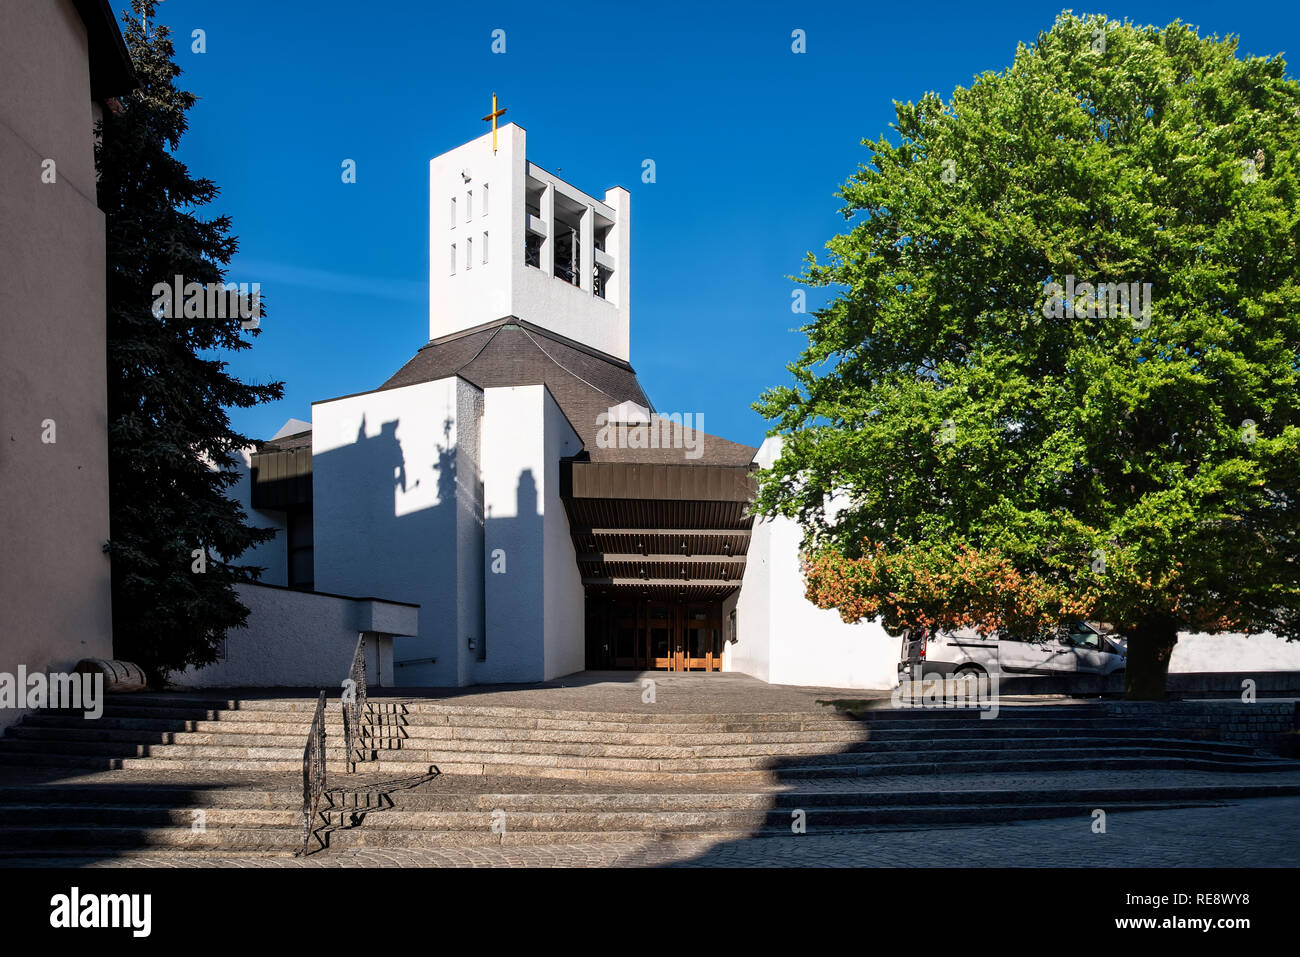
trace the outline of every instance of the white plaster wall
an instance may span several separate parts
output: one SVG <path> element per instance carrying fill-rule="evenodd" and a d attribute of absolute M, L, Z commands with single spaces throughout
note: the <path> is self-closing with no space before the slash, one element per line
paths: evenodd
<path fill-rule="evenodd" d="M 484 601 L 484 509 L 480 439 L 484 401 L 482 389 L 457 378 L 457 419 L 456 474 L 457 496 L 456 537 L 457 572 L 457 637 L 462 643 L 457 676 L 458 686 L 473 683 L 473 666 L 479 656 L 481 643 L 485 642 Z M 475 647 L 469 648 L 469 640 L 474 639 Z"/>
<path fill-rule="evenodd" d="M 736 596 L 723 604 L 724 620 L 734 606 L 737 612 L 738 642 L 724 645 L 722 670 L 745 673 L 766 681 L 770 681 L 771 641 L 772 629 L 770 595 L 769 553 L 770 523 L 756 521 L 753 527 L 741 588 Z"/>
<path fill-rule="evenodd" d="M 615 223 L 606 242 L 606 253 L 615 260 L 614 280 L 607 300 L 524 264 L 528 163 L 525 130 L 512 122 L 498 128 L 498 151 L 493 155 L 490 132 L 432 159 L 429 165 L 430 312 L 429 325 L 431 339 L 509 316 L 526 320 L 625 360 L 629 359 L 630 327 L 630 193 L 619 186 L 606 191 L 603 202 L 542 171 L 538 173 L 559 182 L 567 194 L 590 205 L 602 205 L 614 214 Z M 486 183 L 490 197 L 487 214 L 483 213 L 482 193 Z M 488 262 L 483 263 L 483 232 L 488 232 Z M 466 220 L 466 197 L 473 192 L 472 214 Z M 450 200 L 456 198 L 455 224 L 451 221 Z M 454 275 L 450 266 L 452 245 L 456 246 Z M 466 240 L 472 240 L 473 256 L 468 257 Z"/>
<path fill-rule="evenodd" d="M 513 282 L 515 290 L 512 314 L 621 359 L 629 360 L 628 327 L 614 304 L 553 276 L 548 276 L 539 269 L 525 264 L 521 256 L 515 265 Z"/>
<path fill-rule="evenodd" d="M 247 627 L 228 631 L 224 659 L 198 670 L 191 668 L 171 675 L 172 683 L 184 687 L 314 687 L 332 692 L 347 677 L 359 632 L 379 619 L 389 626 L 411 631 L 417 629 L 418 609 L 409 606 L 364 601 L 260 585 L 236 585 L 239 598 L 250 610 Z M 368 684 L 375 687 L 393 686 L 391 638 L 368 635 L 366 652 Z"/>
<path fill-rule="evenodd" d="M 743 672 L 775 684 L 806 685 L 842 688 L 887 689 L 896 685 L 899 641 L 887 634 L 878 622 L 844 623 L 834 610 L 819 609 L 806 599 L 799 559 L 801 530 L 795 521 L 780 517 L 755 521 L 741 590 L 736 602 L 740 641 L 724 649 L 723 669 Z M 780 452 L 780 438 L 768 438 L 753 459 L 761 467 L 768 468 Z"/>
<path fill-rule="evenodd" d="M 484 390 L 483 461 L 485 522 L 486 660 L 475 663 L 474 674 L 478 682 L 539 682 L 584 668 L 583 624 L 584 600 L 579 572 L 559 491 L 559 459 L 582 448 L 578 438 L 545 387 L 539 385 Z M 505 573 L 490 570 L 504 557 Z"/>
<path fill-rule="evenodd" d="M 369 596 L 418 604 L 421 608 L 419 637 L 397 639 L 393 650 L 398 663 L 436 657 L 436 663 L 414 663 L 396 667 L 396 684 L 410 686 L 455 685 L 459 679 L 459 656 L 465 651 L 459 631 L 456 452 L 458 440 L 459 381 L 455 377 L 313 404 L 314 585 L 318 591 Z"/>
<path fill-rule="evenodd" d="M 544 598 L 545 680 L 583 670 L 585 666 L 585 597 L 567 516 L 560 494 L 560 458 L 578 453 L 583 446 L 580 439 L 549 392 L 544 390 L 543 415 L 545 426 L 545 476 L 543 530 L 545 593 Z"/>
<path fill-rule="evenodd" d="M 482 437 L 482 465 L 484 482 L 485 550 L 486 660 L 474 663 L 474 676 L 479 683 L 539 681 L 545 673 L 545 554 L 543 544 L 543 513 L 546 490 L 544 387 L 538 386 L 485 389 Z"/>
<path fill-rule="evenodd" d="M 525 134 L 522 128 L 509 123 L 498 130 L 498 151 L 493 155 L 490 132 L 429 161 L 430 306 L 430 339 L 511 315 L 513 258 L 522 256 L 524 229 Z M 489 232 L 489 255 L 487 264 L 482 263 L 482 232 Z M 473 211 L 468 223 L 465 216 L 466 192 L 472 190 L 474 195 Z M 451 245 L 456 244 L 456 275 L 450 275 L 449 254 Z M 467 270 L 466 239 L 473 238 L 474 256 Z M 457 198 L 456 224 L 451 226 L 449 211 L 452 196 Z M 482 192 L 486 183 L 490 196 L 487 215 L 483 215 Z"/>
<path fill-rule="evenodd" d="M 1213 635 L 1201 633 L 1181 633 L 1170 661 L 1170 672 L 1213 672 L 1300 671 L 1300 641 L 1291 642 L 1270 633 L 1253 635 L 1231 634 Z"/>
<path fill-rule="evenodd" d="M 797 522 L 778 517 L 771 522 L 765 557 L 769 565 L 769 592 L 771 632 L 771 656 L 768 681 L 776 684 L 824 686 L 841 688 L 888 689 L 896 684 L 900 642 L 886 634 L 879 621 L 846 624 L 835 610 L 820 609 L 807 600 L 798 557 L 802 534 Z"/>

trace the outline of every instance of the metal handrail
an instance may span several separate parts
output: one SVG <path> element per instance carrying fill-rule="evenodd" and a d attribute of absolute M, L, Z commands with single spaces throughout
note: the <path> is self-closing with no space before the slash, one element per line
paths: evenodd
<path fill-rule="evenodd" d="M 360 759 L 361 724 L 366 710 L 367 689 L 365 657 L 365 632 L 359 635 L 344 692 L 342 704 L 346 754 L 346 763 L 348 771 L 352 771 L 354 762 Z"/>
<path fill-rule="evenodd" d="M 319 695 L 303 755 L 303 856 L 308 855 L 313 828 L 326 787 L 326 750 L 325 711 L 326 693 L 322 690 Z"/>

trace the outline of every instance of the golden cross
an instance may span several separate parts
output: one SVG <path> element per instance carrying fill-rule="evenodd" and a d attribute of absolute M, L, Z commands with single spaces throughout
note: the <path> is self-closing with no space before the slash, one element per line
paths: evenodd
<path fill-rule="evenodd" d="M 497 118 L 506 112 L 505 108 L 498 109 L 497 102 L 497 96 L 494 91 L 492 95 L 492 112 L 486 116 L 482 118 L 484 122 L 490 121 L 492 125 L 492 148 L 494 155 L 497 151 Z"/>

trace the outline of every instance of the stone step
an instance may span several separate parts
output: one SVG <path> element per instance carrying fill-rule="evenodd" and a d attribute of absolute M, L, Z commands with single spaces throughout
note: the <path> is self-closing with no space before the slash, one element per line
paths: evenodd
<path fill-rule="evenodd" d="M 564 710 L 497 706 L 472 706 L 449 704 L 431 699 L 391 699 L 370 697 L 367 703 L 369 712 L 433 715 L 447 715 L 581 721 L 587 723 L 628 723 L 645 724 L 668 723 L 697 725 L 736 720 L 736 712 L 701 713 L 654 710 L 621 712 Z M 170 695 L 124 695 L 106 697 L 104 714 L 128 711 L 156 712 L 189 711 L 242 713 L 271 712 L 286 714 L 304 714 L 309 720 L 316 707 L 316 698 L 270 698 L 232 699 Z M 742 719 L 751 723 L 774 721 L 802 721 L 810 718 L 830 722 L 847 722 L 855 719 L 827 708 L 821 712 L 798 711 L 788 712 L 747 712 Z M 341 703 L 336 691 L 327 697 L 326 714 L 341 714 Z"/>
<path fill-rule="evenodd" d="M 722 842 L 792 835 L 794 818 L 789 812 L 752 813 L 740 812 L 703 814 L 667 813 L 644 815 L 576 815 L 560 820 L 548 815 L 505 817 L 504 832 L 493 833 L 489 816 L 477 813 L 472 820 L 445 819 L 450 827 L 437 826 L 442 819 L 416 814 L 379 824 L 380 814 L 368 815 L 361 826 L 336 828 L 316 834 L 332 850 L 362 847 L 428 847 L 614 843 L 643 843 L 647 840 L 707 839 Z M 976 807 L 866 808 L 809 811 L 804 818 L 806 833 L 843 834 L 879 829 L 912 830 L 921 826 L 1000 823 L 1075 817 L 1088 822 L 1094 807 L 1087 804 L 1067 803 L 1027 806 L 1012 804 Z M 1134 802 L 1109 805 L 1107 813 L 1206 806 L 1214 802 Z"/>
<path fill-rule="evenodd" d="M 929 740 L 992 740 L 1012 732 L 1017 738 L 1053 738 L 1065 735 L 1074 740 L 1104 738 L 1117 739 L 1181 737 L 1171 730 L 1155 731 L 1127 726 L 1113 729 L 999 726 L 993 721 L 970 727 L 945 727 L 938 729 L 875 729 L 858 725 L 840 726 L 832 730 L 717 732 L 658 730 L 608 731 L 408 724 L 400 725 L 362 725 L 362 737 L 382 742 L 390 739 L 440 741 L 453 739 L 490 742 L 531 741 L 644 745 L 704 745 L 860 741 L 909 743 L 913 747 L 924 747 Z M 94 721 L 42 714 L 5 730 L 6 737 L 167 743 L 225 743 L 233 745 L 253 744 L 253 736 L 264 737 L 266 746 L 285 746 L 305 740 L 309 724 L 220 721 L 169 722 L 165 720 L 106 718 Z M 326 727 L 329 738 L 342 736 L 341 724 Z"/>
<path fill-rule="evenodd" d="M 823 764 L 854 763 L 879 757 L 897 763 L 966 760 L 1012 750 L 1022 759 L 1050 759 L 1078 755 L 1079 743 L 1061 740 L 1023 742 L 1007 738 L 981 742 L 935 742 L 950 746 L 923 749 L 896 744 L 879 747 L 871 743 L 856 743 L 830 752 L 822 745 L 705 746 L 695 749 L 663 747 L 657 748 L 568 744 L 561 748 L 546 743 L 524 742 L 501 743 L 445 741 L 435 748 L 401 747 L 389 750 L 365 749 L 366 759 L 381 764 L 391 759 L 428 765 L 441 761 L 504 762 L 524 765 L 632 770 L 721 771 L 781 767 L 809 758 Z M 119 743 L 91 741 L 60 741 L 56 750 L 45 741 L 8 738 L 3 741 L 3 752 L 49 755 L 186 760 L 301 761 L 302 747 L 292 744 L 281 747 Z M 1173 740 L 1139 742 L 1084 741 L 1095 755 L 1132 756 L 1210 755 L 1217 760 L 1246 760 L 1252 753 L 1239 746 L 1222 747 L 1205 742 Z M 346 757 L 338 737 L 326 750 L 328 760 L 341 761 Z M 753 752 L 738 755 L 736 750 Z"/>
<path fill-rule="evenodd" d="M 792 834 L 792 823 L 801 816 L 809 831 L 839 831 L 886 825 L 926 825 L 960 823 L 989 823 L 1068 816 L 1087 820 L 1097 804 L 1070 802 L 1057 802 L 1028 805 L 1012 801 L 1000 804 L 962 805 L 874 806 L 870 805 L 740 810 L 710 809 L 643 811 L 547 811 L 515 810 L 495 815 L 489 811 L 425 811 L 392 810 L 368 813 L 360 824 L 349 827 L 335 815 L 331 815 L 331 846 L 342 831 L 357 830 L 365 842 L 377 831 L 444 833 L 453 839 L 502 836 L 492 830 L 494 824 L 506 835 L 519 832 L 647 832 L 654 833 L 770 830 L 777 833 Z M 1182 800 L 1170 802 L 1109 802 L 1107 813 L 1124 810 L 1200 806 L 1215 802 Z"/>
<path fill-rule="evenodd" d="M 30 804 L 36 797 L 64 806 L 105 805 L 119 806 L 150 805 L 169 807 L 245 809 L 302 810 L 301 771 L 299 767 L 299 778 L 295 785 L 282 788 L 182 786 L 159 782 L 122 784 L 110 776 L 97 779 L 97 783 L 76 785 L 58 783 L 33 786 L 0 786 L 0 808 Z"/>
<path fill-rule="evenodd" d="M 669 744 L 599 744 L 521 740 L 463 740 L 456 738 L 431 738 L 417 735 L 409 737 L 362 737 L 360 746 L 367 751 L 413 750 L 422 753 L 561 753 L 585 756 L 657 757 L 734 756 L 778 754 L 816 754 L 865 747 L 863 742 L 850 738 L 842 741 L 767 741 L 721 744 L 680 746 Z M 14 732 L 1 747 L 22 742 L 17 750 L 32 750 L 33 741 L 47 745 L 39 750 L 67 753 L 84 753 L 83 745 L 104 745 L 106 749 L 96 753 L 142 756 L 141 748 L 157 754 L 162 747 L 186 748 L 185 753 L 198 757 L 208 754 L 214 757 L 252 756 L 252 750 L 272 752 L 287 758 L 292 751 L 302 752 L 306 737 L 287 736 L 170 732 L 145 734 L 128 731 L 100 731 L 96 729 L 56 729 L 62 733 L 30 730 Z M 340 735 L 327 735 L 327 753 L 340 760 L 344 754 L 344 737 Z"/>
<path fill-rule="evenodd" d="M 486 715 L 460 715 L 452 713 L 399 715 L 367 713 L 367 721 L 383 724 L 460 727 L 540 729 L 620 733 L 653 732 L 684 734 L 713 733 L 832 731 L 860 728 L 862 723 L 851 720 L 811 716 L 781 721 L 738 720 L 734 714 L 712 722 L 678 721 L 636 722 L 563 719 Z M 39 722 L 67 726 L 83 723 L 131 722 L 123 726 L 144 726 L 170 730 L 188 730 L 196 722 L 242 723 L 300 728 L 305 733 L 312 717 L 295 712 L 137 709 L 133 708 L 106 709 L 102 717 L 94 720 L 61 712 L 42 712 Z M 328 727 L 342 727 L 342 715 L 337 711 L 326 714 Z M 153 722 L 149 725 L 137 725 L 136 722 Z"/>
<path fill-rule="evenodd" d="M 218 806 L 212 807 L 169 806 L 157 803 L 119 803 L 89 804 L 85 803 L 9 804 L 0 805 L 6 827 L 13 825 L 85 826 L 96 825 L 123 826 L 183 826 L 189 828 L 199 824 L 206 828 L 231 827 L 302 827 L 301 796 L 297 808 L 278 809 Z"/>
<path fill-rule="evenodd" d="M 489 746 L 531 743 L 546 745 L 618 745 L 627 747 L 789 745 L 834 745 L 864 741 L 867 734 L 860 730 L 793 732 L 672 735 L 652 732 L 614 733 L 520 729 L 489 729 L 411 726 L 402 728 L 362 727 L 361 740 L 374 742 L 373 747 L 392 747 L 391 741 L 422 742 L 423 747 L 436 748 L 447 742 L 461 742 L 465 748 L 478 744 Z M 122 742 L 161 744 L 221 744 L 233 746 L 303 746 L 308 731 L 305 727 L 299 735 L 278 728 L 272 731 L 247 730 L 243 723 L 201 722 L 204 727 L 186 730 L 102 726 L 99 721 L 74 725 L 24 724 L 7 728 L 4 737 L 33 740 Z M 327 727 L 327 740 L 340 740 L 343 736 L 341 727 Z"/>
<path fill-rule="evenodd" d="M 221 848 L 242 853 L 263 851 L 284 852 L 301 847 L 303 839 L 302 827 L 251 826 L 231 827 L 210 827 L 201 831 L 193 830 L 188 822 L 183 826 L 129 826 L 97 824 L 72 826 L 66 825 L 13 825 L 0 828 L 0 850 L 10 853 L 41 848 L 77 848 L 98 852 L 106 848 L 129 847 L 156 847 Z"/>
<path fill-rule="evenodd" d="M 330 781 L 353 780 L 366 775 L 426 774 L 433 768 L 446 775 L 490 777 L 535 777 L 625 785 L 655 782 L 696 785 L 777 784 L 801 778 L 915 774 L 982 773 L 1005 771 L 1049 772 L 1058 770 L 1163 769 L 1242 771 L 1295 770 L 1295 762 L 1242 758 L 1225 760 L 1177 751 L 1174 756 L 1143 755 L 1036 758 L 1002 755 L 972 760 L 968 753 L 958 759 L 938 761 L 883 761 L 849 755 L 856 763 L 832 762 L 813 756 L 802 762 L 768 760 L 768 766 L 729 768 L 671 760 L 647 769 L 625 761 L 610 767 L 601 765 L 602 759 L 573 759 L 567 764 L 547 764 L 545 755 L 540 762 L 524 762 L 505 755 L 494 761 L 419 761 L 400 751 L 403 757 L 355 763 L 357 775 L 347 776 L 342 762 L 330 762 Z M 301 759 L 286 761 L 255 759 L 192 759 L 99 757 L 94 755 L 22 754 L 0 752 L 0 764 L 36 767 L 145 771 L 167 774 L 226 772 L 276 772 L 301 774 Z"/>

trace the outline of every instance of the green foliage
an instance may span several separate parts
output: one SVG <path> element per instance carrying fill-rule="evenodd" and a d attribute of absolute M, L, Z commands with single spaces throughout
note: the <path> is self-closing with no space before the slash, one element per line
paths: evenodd
<path fill-rule="evenodd" d="M 1300 637 L 1297 524 L 1300 513 L 1300 284 L 1296 281 L 1300 232 L 1300 90 L 1279 58 L 1237 58 L 1233 39 L 1204 38 L 1178 21 L 1162 29 L 1063 14 L 1035 45 L 1021 45 L 1009 69 L 984 74 L 945 101 L 933 93 L 896 107 L 898 140 L 863 141 L 871 157 L 839 191 L 849 228 L 829 241 L 823 261 L 810 254 L 802 283 L 838 290 L 805 328 L 810 345 L 790 368 L 795 384 L 769 389 L 756 406 L 785 440 L 781 457 L 762 477 L 758 511 L 797 518 L 806 529 L 810 598 L 825 606 L 889 612 L 894 624 L 969 624 L 1000 604 L 986 593 L 978 602 L 933 565 L 946 554 L 998 568 L 1007 586 L 1053 597 L 1037 605 L 1043 625 L 1063 607 L 1128 628 L 1267 630 Z M 1045 283 L 1151 283 L 1150 324 L 1121 313 L 1067 318 L 1046 307 Z"/>
<path fill-rule="evenodd" d="M 272 538 L 274 531 L 248 527 L 245 512 L 224 493 L 238 477 L 232 453 L 251 442 L 231 429 L 226 408 L 250 406 L 282 397 L 282 384 L 248 385 L 230 376 L 219 352 L 250 348 L 238 315 L 228 319 L 154 315 L 153 285 L 179 276 L 200 283 L 224 281 L 225 267 L 238 247 L 227 216 L 201 221 L 192 211 L 212 201 L 219 189 L 209 180 L 193 178 L 173 153 L 187 127 L 186 116 L 196 97 L 173 86 L 178 74 L 167 29 L 154 21 L 155 0 L 133 0 L 134 17 L 123 16 L 124 34 L 141 86 L 114 111 L 106 111 L 96 155 L 100 205 L 106 215 L 109 448 L 110 452 L 110 542 L 115 655 L 138 662 L 152 674 L 211 662 L 227 628 L 244 625 L 249 611 L 238 601 L 234 583 L 256 580 L 261 568 L 232 564 L 249 547 Z M 206 573 L 192 572 L 194 549 L 207 549 Z M 141 17 L 149 19 L 148 36 L 142 30 Z"/>

